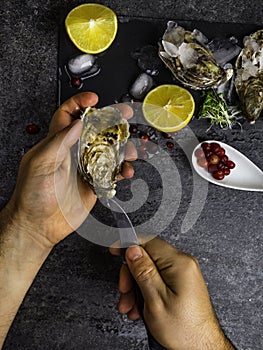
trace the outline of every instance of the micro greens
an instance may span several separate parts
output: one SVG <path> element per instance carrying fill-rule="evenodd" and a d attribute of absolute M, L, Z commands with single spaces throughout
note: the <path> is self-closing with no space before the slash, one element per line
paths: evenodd
<path fill-rule="evenodd" d="M 236 120 L 236 116 L 241 114 L 240 110 L 236 107 L 231 106 L 231 107 L 228 106 L 222 94 L 218 94 L 215 90 L 209 90 L 204 93 L 205 98 L 199 113 L 199 118 L 205 118 L 209 119 L 211 125 L 208 130 L 215 124 L 220 126 L 220 128 L 225 129 L 231 129 L 234 124 L 241 124 Z"/>

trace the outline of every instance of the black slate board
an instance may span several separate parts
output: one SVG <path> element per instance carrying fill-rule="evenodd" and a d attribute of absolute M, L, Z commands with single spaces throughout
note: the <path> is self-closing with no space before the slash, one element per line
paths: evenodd
<path fill-rule="evenodd" d="M 70 81 L 64 67 L 71 58 L 81 53 L 73 44 L 70 40 L 62 23 L 60 29 L 59 62 L 59 80 L 58 105 L 70 97 L 79 92 L 86 91 L 93 91 L 99 95 L 99 107 L 112 104 L 119 100 L 122 95 L 128 92 L 129 88 L 139 74 L 140 71 L 136 64 L 136 60 L 132 58 L 131 53 L 142 46 L 149 45 L 156 45 L 162 36 L 166 28 L 167 20 L 146 19 L 120 18 L 117 36 L 110 48 L 97 56 L 101 71 L 98 75 L 85 80 L 83 86 L 79 89 L 70 86 Z M 244 36 L 252 33 L 261 28 L 257 25 L 249 24 L 213 23 L 207 22 L 185 21 L 178 21 L 178 23 L 187 29 L 192 30 L 196 28 L 205 34 L 209 39 L 219 36 L 229 37 L 234 36 L 239 40 L 239 44 L 242 48 L 242 41 Z M 163 68 L 158 76 L 153 78 L 158 85 L 166 83 L 170 83 L 174 82 L 172 75 L 168 69 L 163 66 Z M 194 95 L 197 105 L 199 98 L 199 92 L 191 91 Z"/>

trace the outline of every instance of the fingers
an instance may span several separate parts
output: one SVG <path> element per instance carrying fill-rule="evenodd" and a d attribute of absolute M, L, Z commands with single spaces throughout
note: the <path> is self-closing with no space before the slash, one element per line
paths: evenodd
<path fill-rule="evenodd" d="M 165 296 L 165 285 L 154 263 L 150 257 L 145 250 L 141 247 L 137 246 L 133 246 L 128 248 L 126 252 L 126 259 L 129 269 L 140 289 L 143 297 L 146 303 L 152 300 L 159 300 L 161 296 Z"/>
<path fill-rule="evenodd" d="M 195 258 L 190 255 L 184 253 L 179 250 L 170 244 L 166 242 L 159 238 L 155 238 L 142 245 L 156 265 L 161 276 L 163 280 L 170 290 L 179 295 L 180 294 L 184 295 L 195 291 L 195 284 L 205 285 L 201 271 L 198 262 Z"/>
<path fill-rule="evenodd" d="M 132 107 L 131 107 L 128 105 L 124 103 L 118 103 L 120 104 L 116 104 L 111 107 L 114 107 L 119 109 L 121 113 L 123 118 L 127 120 L 131 119 L 133 116 L 133 111 Z"/>
<path fill-rule="evenodd" d="M 119 279 L 119 285 L 120 297 L 118 305 L 118 309 L 120 313 L 125 314 L 127 314 L 128 318 L 132 320 L 136 320 L 136 319 L 140 318 L 140 316 L 138 308 L 136 302 L 136 298 L 134 284 L 134 280 L 127 266 L 128 265 L 122 265 L 121 267 Z"/>
<path fill-rule="evenodd" d="M 57 110 L 52 118 L 49 130 L 49 135 L 53 135 L 67 126 L 71 124 L 74 119 L 79 116 L 80 112 L 87 107 L 96 105 L 98 101 L 98 97 L 95 93 L 89 92 L 83 92 L 72 97 L 63 103 Z"/>
<path fill-rule="evenodd" d="M 37 156 L 38 164 L 41 164 L 43 166 L 49 166 L 50 171 L 54 171 L 58 168 L 68 155 L 71 147 L 76 143 L 79 138 L 82 131 L 82 120 L 76 120 L 68 126 L 53 136 L 45 138 L 44 140 L 35 147 L 35 156 Z"/>
<path fill-rule="evenodd" d="M 134 161 L 136 160 L 138 156 L 137 151 L 132 141 L 128 141 L 126 145 L 125 160 L 128 161 Z"/>

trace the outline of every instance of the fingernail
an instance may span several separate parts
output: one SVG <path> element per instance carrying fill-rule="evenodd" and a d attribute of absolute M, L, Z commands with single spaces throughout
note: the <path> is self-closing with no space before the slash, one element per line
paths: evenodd
<path fill-rule="evenodd" d="M 142 257 L 142 252 L 140 247 L 138 246 L 134 246 L 132 247 L 131 247 L 127 249 L 127 253 L 126 254 L 129 260 L 134 261 Z"/>

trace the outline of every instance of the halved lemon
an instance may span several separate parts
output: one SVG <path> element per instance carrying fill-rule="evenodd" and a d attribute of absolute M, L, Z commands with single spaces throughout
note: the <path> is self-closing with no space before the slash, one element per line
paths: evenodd
<path fill-rule="evenodd" d="M 116 14 L 109 8 L 101 4 L 87 3 L 76 7 L 70 11 L 66 18 L 65 22 L 66 30 L 71 40 L 80 51 L 91 54 L 97 54 L 107 49 L 112 43 L 117 33 L 118 23 Z"/>
<path fill-rule="evenodd" d="M 189 123 L 194 113 L 195 107 L 194 99 L 190 92 L 180 86 L 169 84 L 161 85 L 150 91 L 146 96 L 143 102 L 142 109 L 145 118 L 148 123 L 158 130 L 165 132 L 173 132 L 183 128 Z"/>

